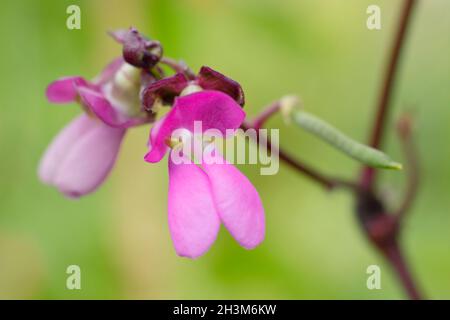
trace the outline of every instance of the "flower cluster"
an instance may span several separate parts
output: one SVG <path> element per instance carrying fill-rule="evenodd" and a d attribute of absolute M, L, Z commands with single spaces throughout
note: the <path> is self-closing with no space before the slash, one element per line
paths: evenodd
<path fill-rule="evenodd" d="M 110 35 L 123 46 L 123 54 L 108 65 L 100 75 L 91 81 L 78 76 L 61 78 L 48 86 L 46 94 L 50 102 L 61 104 L 78 102 L 84 111 L 59 133 L 47 149 L 40 163 L 38 173 L 42 182 L 55 187 L 67 197 L 77 198 L 95 191 L 104 181 L 113 167 L 124 136 L 129 128 L 153 122 L 149 140 L 149 150 L 144 160 L 150 163 L 160 162 L 169 150 L 169 189 L 168 200 L 169 228 L 176 252 L 181 256 L 195 258 L 205 253 L 215 240 L 222 223 L 239 243 L 247 249 L 255 248 L 263 240 L 265 231 L 264 209 L 257 191 L 248 179 L 214 149 L 214 155 L 222 161 L 202 161 L 199 165 L 188 162 L 178 163 L 171 159 L 177 145 L 172 143 L 172 135 L 176 130 L 185 129 L 188 139 L 194 139 L 193 133 L 194 122 L 202 122 L 202 130 L 215 129 L 223 134 L 240 127 L 246 116 L 242 108 L 245 102 L 243 90 L 237 82 L 208 67 L 202 67 L 197 74 L 163 56 L 162 46 L 159 42 L 146 38 L 135 29 L 114 31 Z M 167 75 L 162 65 L 169 65 L 175 70 L 175 74 Z M 156 121 L 164 107 L 170 110 Z M 182 153 L 180 157 L 189 157 Z"/>

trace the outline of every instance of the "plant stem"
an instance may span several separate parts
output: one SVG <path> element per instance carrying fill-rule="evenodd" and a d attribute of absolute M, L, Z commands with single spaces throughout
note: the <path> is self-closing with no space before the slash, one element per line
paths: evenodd
<path fill-rule="evenodd" d="M 167 65 L 169 67 L 173 70 L 178 73 L 184 73 L 188 78 L 195 79 L 195 73 L 184 63 L 168 57 L 162 57 L 160 61 L 160 63 Z"/>
<path fill-rule="evenodd" d="M 388 64 L 385 72 L 377 106 L 377 111 L 370 137 L 370 145 L 375 148 L 379 149 L 385 133 L 386 123 L 391 103 L 390 103 L 401 54 L 413 10 L 416 4 L 416 0 L 405 0 L 400 19 L 396 36 L 393 43 Z M 371 237 L 370 230 L 366 229 L 366 234 L 373 244 L 377 245 L 396 272 L 406 292 L 411 299 L 421 299 L 421 295 L 418 290 L 415 284 L 397 241 L 399 232 L 401 231 L 402 217 L 409 208 L 416 193 L 417 180 L 414 176 L 404 202 L 399 210 L 399 213 L 394 217 L 396 225 L 391 234 L 388 224 L 383 229 L 383 237 L 378 239 Z M 360 178 L 360 188 L 374 195 L 373 187 L 376 177 L 376 171 L 372 168 L 365 166 Z M 412 147 L 410 137 L 402 137 L 405 145 L 405 153 L 414 167 L 416 165 Z M 386 246 L 380 244 L 384 244 L 387 239 L 389 244 Z M 360 219 L 364 218 L 359 211 Z"/>
<path fill-rule="evenodd" d="M 391 264 L 395 270 L 404 288 L 410 299 L 414 300 L 418 300 L 423 299 L 417 288 L 414 282 L 411 274 L 408 268 L 408 266 L 399 247 L 397 243 L 394 244 L 383 251 L 387 259 Z"/>
<path fill-rule="evenodd" d="M 252 127 L 257 130 L 264 126 L 265 122 L 275 114 L 279 112 L 281 105 L 280 101 L 276 101 L 271 104 L 265 108 L 263 110 L 258 116 L 253 119 L 253 125 Z"/>
<path fill-rule="evenodd" d="M 278 146 L 273 146 L 268 136 L 266 140 L 262 142 L 267 144 L 266 145 L 269 151 L 273 151 L 273 148 L 278 148 L 279 159 L 294 169 L 305 175 L 326 189 L 330 190 L 337 186 L 338 182 L 335 180 L 327 177 L 322 174 L 299 161 L 295 159 L 284 151 Z M 253 129 L 258 130 L 262 128 L 267 120 L 279 112 L 281 105 L 279 99 L 263 109 L 263 110 L 258 116 L 254 118 L 251 124 L 248 122 L 244 122 L 241 126 L 242 130 Z M 256 139 L 261 139 L 258 135 Z M 259 140 L 254 142 L 259 143 Z"/>
<path fill-rule="evenodd" d="M 305 175 L 313 181 L 317 183 L 323 187 L 327 190 L 331 190 L 339 186 L 344 187 L 353 188 L 354 184 L 346 181 L 332 178 L 325 175 L 319 172 L 299 161 L 295 159 L 283 150 L 277 146 L 273 146 L 269 138 L 262 143 L 266 143 L 267 149 L 270 151 L 278 147 L 279 159 L 284 162 L 288 165 L 299 172 Z M 242 130 L 252 129 L 256 128 L 245 121 L 241 126 Z M 259 143 L 259 140 L 254 142 Z"/>
<path fill-rule="evenodd" d="M 377 106 L 377 113 L 371 133 L 370 138 L 370 145 L 374 148 L 378 149 L 381 144 L 385 130 L 386 122 L 389 113 L 390 103 L 396 75 L 404 42 L 411 17 L 416 0 L 405 0 L 398 26 L 398 30 L 392 46 L 389 60 L 379 95 Z M 376 171 L 372 168 L 368 167 L 364 167 L 360 182 L 363 187 L 368 189 L 372 187 L 375 180 Z"/>
<path fill-rule="evenodd" d="M 419 158 L 412 132 L 412 121 L 410 116 L 404 115 L 400 120 L 397 127 L 398 133 L 401 143 L 406 163 L 407 174 L 408 178 L 406 190 L 403 201 L 398 209 L 395 213 L 399 222 L 404 218 L 407 212 L 409 212 L 417 195 L 420 179 L 420 171 Z"/>

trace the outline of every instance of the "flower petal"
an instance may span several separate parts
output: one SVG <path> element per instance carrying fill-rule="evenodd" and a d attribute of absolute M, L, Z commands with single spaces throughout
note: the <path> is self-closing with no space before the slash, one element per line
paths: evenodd
<path fill-rule="evenodd" d="M 46 94 L 48 100 L 53 103 L 68 103 L 73 102 L 76 98 L 78 93 L 74 84 L 79 83 L 87 84 L 86 80 L 81 77 L 76 76 L 74 77 L 67 77 L 59 79 L 53 82 L 47 87 Z"/>
<path fill-rule="evenodd" d="M 97 121 L 89 117 L 84 113 L 77 117 L 56 136 L 48 147 L 44 155 L 41 160 L 38 171 L 38 175 L 41 181 L 52 186 L 58 168 L 66 155 L 72 147 L 74 143 L 80 139 L 99 124 Z"/>
<path fill-rule="evenodd" d="M 175 104 L 171 111 L 166 116 L 157 133 L 151 136 L 151 149 L 144 159 L 148 162 L 157 162 L 161 160 L 166 149 L 165 142 L 170 136 L 175 129 L 184 128 L 192 132 L 194 131 L 194 122 L 201 121 L 203 132 L 212 128 L 219 130 L 225 137 L 227 129 L 235 130 L 240 126 L 245 117 L 245 113 L 239 105 L 229 96 L 219 91 L 202 91 L 176 99 Z"/>
<path fill-rule="evenodd" d="M 220 227 L 220 221 L 215 208 L 208 178 L 204 172 L 199 167 L 194 164 L 175 164 L 169 156 L 169 184 L 168 207 L 168 218 L 170 231 L 177 255 L 193 258 L 199 257 L 205 253 L 215 241 Z"/>
<path fill-rule="evenodd" d="M 73 141 L 70 149 L 59 166 L 54 178 L 54 185 L 63 193 L 69 197 L 76 198 L 94 191 L 105 179 L 108 175 L 114 164 L 123 138 L 126 131 L 125 129 L 112 128 L 97 120 L 96 126 L 78 140 Z"/>
<path fill-rule="evenodd" d="M 77 88 L 79 96 L 80 96 L 84 104 L 100 119 L 106 124 L 112 127 L 121 128 L 127 128 L 135 126 L 149 122 L 154 119 L 151 117 L 142 117 L 130 118 L 123 115 L 117 111 L 103 95 L 103 94 L 96 90 L 83 86 L 78 86 Z"/>
<path fill-rule="evenodd" d="M 228 95 L 218 91 L 201 91 L 184 97 L 178 98 L 175 103 L 174 109 L 178 114 L 178 118 L 179 126 L 192 131 L 194 127 L 194 121 L 202 121 L 202 127 L 204 131 L 212 128 L 220 130 L 224 135 L 227 129 L 236 129 L 240 127 L 245 117 L 245 113 L 239 105 L 230 97 Z"/>
<path fill-rule="evenodd" d="M 257 191 L 248 179 L 234 166 L 223 160 L 223 164 L 212 164 L 204 159 L 202 166 L 210 180 L 217 210 L 221 220 L 232 235 L 242 246 L 248 249 L 252 249 L 258 245 L 263 241 L 265 234 L 265 222 L 264 209 L 261 200 Z"/>

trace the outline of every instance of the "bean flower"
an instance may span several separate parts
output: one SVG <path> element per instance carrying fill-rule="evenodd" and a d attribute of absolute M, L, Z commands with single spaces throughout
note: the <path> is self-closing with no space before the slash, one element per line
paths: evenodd
<path fill-rule="evenodd" d="M 257 191 L 248 179 L 236 168 L 225 160 L 219 161 L 202 161 L 199 166 L 191 161 L 175 162 L 174 155 L 175 149 L 171 149 L 169 157 L 169 175 L 168 218 L 170 231 L 176 252 L 181 256 L 195 258 L 204 254 L 214 242 L 222 222 L 231 234 L 244 248 L 251 249 L 260 244 L 264 237 L 265 231 L 265 220 L 263 206 Z M 215 129 L 225 136 L 228 130 L 238 129 L 245 118 L 245 114 L 240 105 L 231 97 L 223 92 L 212 90 L 205 90 L 176 98 L 173 106 L 169 113 L 156 123 L 152 129 L 150 136 L 150 150 L 145 157 L 145 161 L 153 163 L 161 160 L 169 149 L 170 141 L 175 130 L 182 128 L 193 134 L 195 122 L 201 122 L 203 130 Z"/>
<path fill-rule="evenodd" d="M 143 110 L 140 98 L 141 90 L 153 80 L 150 75 L 118 58 L 108 65 L 100 75 L 92 81 L 88 81 L 81 77 L 67 77 L 57 80 L 49 85 L 46 92 L 47 97 L 50 102 L 60 104 L 70 103 L 75 101 L 79 102 L 85 112 L 77 117 L 64 128 L 54 139 L 47 149 L 39 165 L 38 174 L 42 182 L 55 187 L 67 197 L 76 198 L 90 193 L 96 190 L 106 178 L 114 165 L 122 140 L 128 128 L 154 121 L 154 115 L 150 112 Z"/>

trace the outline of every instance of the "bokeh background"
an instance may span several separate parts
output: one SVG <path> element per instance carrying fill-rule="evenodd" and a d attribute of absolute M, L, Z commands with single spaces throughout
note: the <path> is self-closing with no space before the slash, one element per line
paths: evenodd
<path fill-rule="evenodd" d="M 59 1 L 9 0 L 1 2 L 0 21 L 2 44 L 0 52 L 0 298 L 78 299 L 165 298 L 196 299 L 204 298 L 307 299 L 402 299 L 404 295 L 389 267 L 367 242 L 358 228 L 352 210 L 352 198 L 344 192 L 327 193 L 310 181 L 283 165 L 276 176 L 260 176 L 258 166 L 241 166 L 260 192 L 266 209 L 267 237 L 263 244 L 254 251 L 243 250 L 223 228 L 217 242 L 205 256 L 195 261 L 177 257 L 173 249 L 167 225 L 167 172 L 165 160 L 155 165 L 143 163 L 149 127 L 134 129 L 127 135 L 115 169 L 105 185 L 96 193 L 78 201 L 69 200 L 37 181 L 36 170 L 40 157 L 53 136 L 81 110 L 75 105 L 57 106 L 47 103 L 44 94 L 47 83 L 63 75 L 81 75 L 92 77 L 112 58 L 120 54 L 120 47 L 105 34 L 107 30 L 132 26 L 161 41 L 168 56 L 185 59 L 195 70 L 206 64 L 239 81 L 245 89 L 247 99 L 246 112 L 254 116 L 263 105 L 288 93 L 300 94 L 308 110 L 324 118 L 361 141 L 366 139 L 384 63 L 402 1 L 378 0 L 179 0 L 123 1 L 113 0 Z M 426 0 L 419 3 L 405 48 L 385 150 L 397 159 L 403 160 L 393 128 L 395 117 L 405 110 L 412 110 L 416 120 L 416 133 L 424 172 L 420 193 L 406 225 L 403 240 L 406 253 L 421 287 L 429 298 L 450 298 L 450 179 L 448 138 L 450 134 L 450 41 L 450 2 L 446 0 Z M 281 128 L 281 146 L 326 172 L 351 177 L 358 173 L 358 165 L 307 134 L 286 126 L 279 117 L 269 123 L 270 128 Z M 404 183 L 404 172 L 384 172 L 380 183 L 383 193 L 395 204 L 401 199 Z M 366 27 L 366 7 L 375 3 L 382 8 L 382 31 L 369 31 Z M 366 267 L 372 264 L 380 265 L 382 272 L 382 290 L 369 291 L 366 287 Z M 82 273 L 82 290 L 66 290 L 66 267 L 72 264 L 80 265 Z M 82 30 L 66 29 L 66 7 L 71 4 L 79 5 L 82 12 Z"/>

